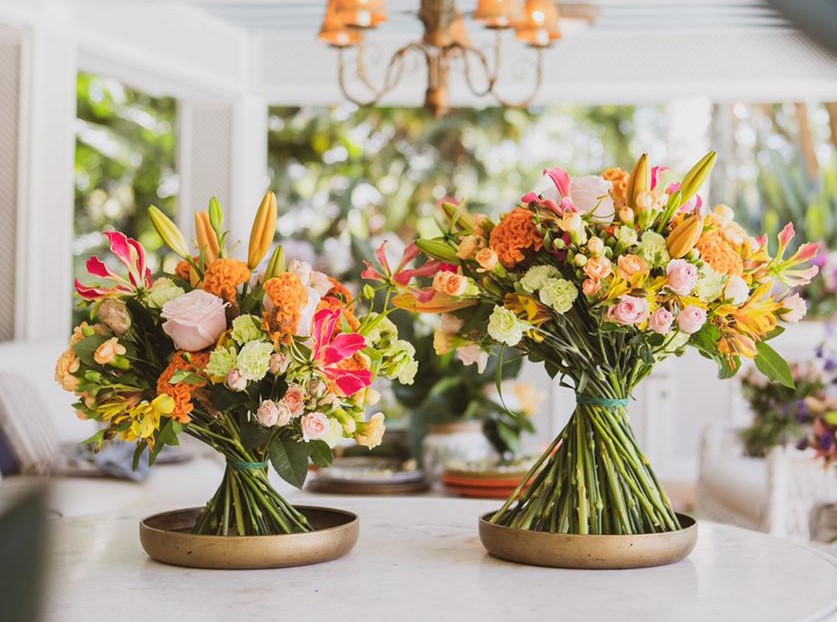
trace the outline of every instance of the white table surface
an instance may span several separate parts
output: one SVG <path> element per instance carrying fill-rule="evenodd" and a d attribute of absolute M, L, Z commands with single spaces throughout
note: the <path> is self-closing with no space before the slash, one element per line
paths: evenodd
<path fill-rule="evenodd" d="M 291 620 L 306 622 L 333 620 L 529 621 L 718 621 L 752 622 L 828 620 L 837 617 L 837 561 L 819 552 L 755 532 L 702 522 L 697 548 L 685 561 L 665 567 L 620 571 L 582 571 L 530 567 L 502 561 L 487 555 L 477 538 L 477 516 L 496 507 L 498 502 L 431 497 L 344 497 L 293 493 L 295 502 L 343 508 L 361 515 L 361 534 L 356 548 L 342 559 L 319 565 L 286 569 L 247 571 L 216 571 L 174 567 L 151 561 L 139 546 L 137 521 L 145 515 L 197 503 L 203 492 L 190 491 L 178 506 L 155 504 L 152 498 L 145 507 L 67 516 L 54 521 L 44 622 L 88 622 L 102 620 L 125 622 Z"/>

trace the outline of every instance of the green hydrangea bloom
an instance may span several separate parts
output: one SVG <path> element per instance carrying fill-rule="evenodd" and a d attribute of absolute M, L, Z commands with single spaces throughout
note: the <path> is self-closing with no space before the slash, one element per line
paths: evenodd
<path fill-rule="evenodd" d="M 205 369 L 209 375 L 214 376 L 225 377 L 230 371 L 236 367 L 237 363 L 237 352 L 235 347 L 217 347 L 210 355 L 208 363 Z"/>
<path fill-rule="evenodd" d="M 553 265 L 537 265 L 528 269 L 520 281 L 521 286 L 527 293 L 533 293 L 542 288 L 546 280 L 558 274 L 558 270 Z"/>
<path fill-rule="evenodd" d="M 261 341 L 265 339 L 266 335 L 261 329 L 261 319 L 255 316 L 246 314 L 236 317 L 233 321 L 231 335 L 234 340 L 240 345 L 254 341 Z"/>
<path fill-rule="evenodd" d="M 578 296 L 578 290 L 573 283 L 565 279 L 561 279 L 549 278 L 540 291 L 539 297 L 542 302 L 552 308 L 559 313 L 564 313 L 570 309 Z"/>
<path fill-rule="evenodd" d="M 183 295 L 185 293 L 184 289 L 178 286 L 170 278 L 159 278 L 154 283 L 152 287 L 145 296 L 145 301 L 148 306 L 152 308 L 160 309 L 168 302 Z"/>
<path fill-rule="evenodd" d="M 270 358 L 274 351 L 271 343 L 260 341 L 252 341 L 245 344 L 241 349 L 237 357 L 237 367 L 242 376 L 249 381 L 256 381 L 262 379 L 267 373 L 269 369 Z"/>

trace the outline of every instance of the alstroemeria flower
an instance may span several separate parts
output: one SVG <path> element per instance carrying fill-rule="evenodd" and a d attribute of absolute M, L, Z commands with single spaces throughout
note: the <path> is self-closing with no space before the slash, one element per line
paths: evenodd
<path fill-rule="evenodd" d="M 798 287 L 806 285 L 818 274 L 819 268 L 815 265 L 804 267 L 802 265 L 815 260 L 822 243 L 803 243 L 791 257 L 784 259 L 784 255 L 795 235 L 793 223 L 788 223 L 778 235 L 779 246 L 775 258 L 771 261 L 770 270 L 782 283 L 790 287 Z"/>
<path fill-rule="evenodd" d="M 314 347 L 312 353 L 312 359 L 322 373 L 346 396 L 350 396 L 371 385 L 373 377 L 372 372 L 367 369 L 346 369 L 339 365 L 345 361 L 350 359 L 367 346 L 365 337 L 357 333 L 335 333 L 341 314 L 339 310 L 333 309 L 323 309 L 314 316 L 313 329 Z"/>
<path fill-rule="evenodd" d="M 385 282 L 390 282 L 402 286 L 407 286 L 414 277 L 429 277 L 440 271 L 455 269 L 455 266 L 431 259 L 418 268 L 410 269 L 406 267 L 422 253 L 415 242 L 409 244 L 405 249 L 398 265 L 394 271 L 391 268 L 385 251 L 390 240 L 384 240 L 375 253 L 376 258 L 382 270 L 375 269 L 369 262 L 364 261 L 366 268 L 361 274 L 363 279 Z"/>
<path fill-rule="evenodd" d="M 610 193 L 612 183 L 600 177 L 591 175 L 572 178 L 564 168 L 556 167 L 542 172 L 553 182 L 554 187 L 546 190 L 539 196 L 543 202 L 551 201 L 560 205 L 560 214 L 570 211 L 575 211 L 583 213 L 591 213 L 594 217 L 606 219 L 613 217 L 615 208 Z"/>
<path fill-rule="evenodd" d="M 75 281 L 75 289 L 81 297 L 87 300 L 95 300 L 103 298 L 130 295 L 141 289 L 149 289 L 153 283 L 150 270 L 147 266 L 147 255 L 145 250 L 137 240 L 128 237 L 117 231 L 104 232 L 110 243 L 110 250 L 128 270 L 127 278 L 115 273 L 109 269 L 105 263 L 95 256 L 90 258 L 87 262 L 86 267 L 89 274 L 100 279 L 102 284 L 90 287 L 83 285 L 77 278 Z"/>

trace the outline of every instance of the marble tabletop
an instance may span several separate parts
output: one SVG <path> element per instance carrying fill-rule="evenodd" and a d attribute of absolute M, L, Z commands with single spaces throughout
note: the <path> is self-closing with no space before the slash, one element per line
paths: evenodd
<path fill-rule="evenodd" d="M 477 516 L 494 508 L 498 502 L 431 497 L 358 498 L 293 493 L 294 502 L 349 509 L 361 517 L 361 536 L 355 549 L 342 559 L 320 565 L 276 570 L 220 571 L 179 568 L 154 562 L 145 555 L 138 540 L 137 523 L 142 516 L 175 507 L 149 507 L 66 517 L 54 521 L 44 621 L 49 622 L 116 620 L 123 622 L 176 621 L 371 620 L 493 621 L 572 620 L 619 622 L 662 620 L 759 622 L 828 620 L 837 617 L 837 560 L 816 551 L 751 531 L 703 522 L 696 550 L 685 560 L 667 567 L 617 571 L 583 571 L 530 567 L 502 561 L 486 554 L 477 537 Z"/>

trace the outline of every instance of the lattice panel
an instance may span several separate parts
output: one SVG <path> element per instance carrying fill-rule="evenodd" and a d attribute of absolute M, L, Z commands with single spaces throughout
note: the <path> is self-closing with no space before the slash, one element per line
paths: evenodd
<path fill-rule="evenodd" d="M 0 341 L 13 340 L 15 327 L 16 235 L 18 151 L 20 52 L 18 43 L 2 43 L 0 47 Z"/>

